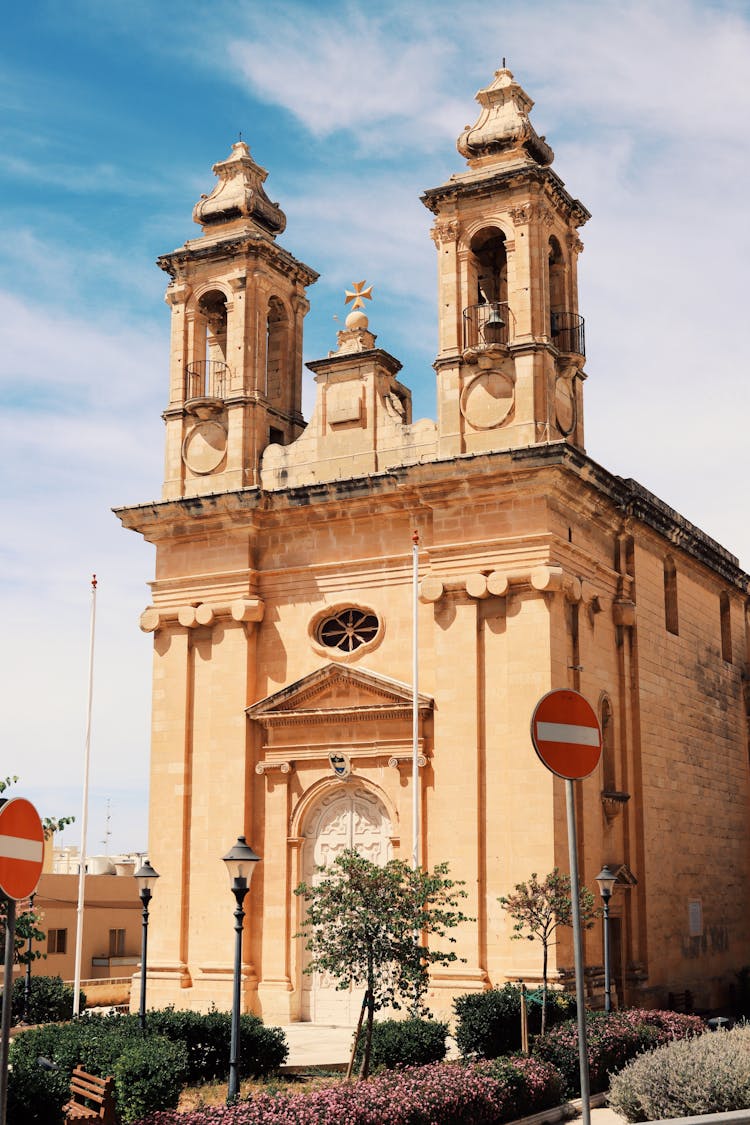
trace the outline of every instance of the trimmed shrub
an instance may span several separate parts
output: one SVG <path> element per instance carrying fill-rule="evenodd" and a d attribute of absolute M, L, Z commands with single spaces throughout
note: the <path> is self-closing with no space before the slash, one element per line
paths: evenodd
<path fill-rule="evenodd" d="M 458 1018 L 455 1037 L 463 1058 L 496 1058 L 521 1049 L 521 988 L 508 982 L 503 988 L 462 995 L 454 1000 L 454 1010 Z M 575 1011 L 575 997 L 567 993 L 549 990 L 547 996 L 547 1022 L 548 1028 L 569 1018 Z M 538 990 L 527 994 L 528 1024 L 530 1036 L 539 1034 L 541 1026 L 542 992 Z"/>
<path fill-rule="evenodd" d="M 740 1026 L 730 1031 L 721 1031 L 667 1044 L 629 1063 L 612 1081 L 608 1104 L 631 1123 L 744 1109 L 750 1105 L 750 1027 Z"/>
<path fill-rule="evenodd" d="M 22 976 L 13 983 L 11 1001 L 11 1013 L 12 1021 L 15 1025 L 22 1020 L 28 1025 L 62 1021 L 71 1019 L 73 1011 L 74 989 L 64 983 L 60 977 L 32 976 L 30 983 L 29 1010 L 25 1014 L 25 980 Z M 79 995 L 81 1012 L 85 1009 L 86 995 L 81 991 Z"/>
<path fill-rule="evenodd" d="M 126 1046 L 113 1068 L 116 1093 L 116 1104 L 121 1121 L 126 1125 L 155 1110 L 176 1108 L 187 1071 L 187 1052 L 183 1044 L 174 1042 L 160 1036 L 150 1036 L 139 1041 L 133 1041 Z"/>
<path fill-rule="evenodd" d="M 150 1032 L 162 1035 L 173 1041 L 183 1043 L 187 1052 L 187 1084 L 194 1084 L 227 1077 L 231 1032 L 231 1014 L 213 1009 L 206 1014 L 190 1011 L 181 1011 L 170 1008 L 147 1013 L 147 1025 Z M 288 1052 L 285 1035 L 280 1028 L 266 1027 L 258 1017 L 244 1013 L 240 1018 L 240 1047 L 239 1070 L 241 1077 L 261 1077 L 273 1072 L 285 1062 Z"/>
<path fill-rule="evenodd" d="M 699 1017 L 675 1013 L 633 1009 L 610 1013 L 596 1012 L 587 1014 L 587 1044 L 591 1093 L 599 1092 L 607 1088 L 610 1076 L 618 1071 L 637 1055 L 670 1040 L 683 1038 L 700 1033 L 706 1026 Z M 566 1021 L 536 1040 L 532 1048 L 535 1056 L 553 1064 L 561 1073 L 569 1094 L 580 1093 L 580 1077 L 578 1051 L 578 1030 L 576 1021 Z"/>
<path fill-rule="evenodd" d="M 389 1069 L 411 1066 L 420 1066 L 442 1061 L 447 1051 L 446 1039 L 448 1032 L 448 1024 L 432 1019 L 411 1018 L 402 1020 L 389 1019 L 375 1022 L 373 1028 L 370 1064 L 373 1071 L 380 1068 Z M 364 1030 L 358 1044 L 356 1062 L 361 1062 L 364 1050 Z"/>
<path fill-rule="evenodd" d="M 424 1067 L 386 1071 L 363 1082 L 351 1085 L 343 1083 L 310 1092 L 287 1095 L 260 1094 L 231 1107 L 210 1107 L 183 1114 L 172 1111 L 153 1114 L 145 1119 L 140 1125 L 308 1125 L 342 1121 L 350 1125 L 449 1125 L 495 1125 L 517 1119 L 519 1104 L 532 1113 L 552 1105 L 559 1085 L 552 1069 L 538 1060 L 520 1058 L 474 1064 L 440 1063 Z"/>

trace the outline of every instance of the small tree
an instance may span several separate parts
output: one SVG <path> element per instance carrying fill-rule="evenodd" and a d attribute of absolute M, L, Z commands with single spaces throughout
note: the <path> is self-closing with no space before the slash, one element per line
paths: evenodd
<path fill-rule="evenodd" d="M 557 942 L 552 938 L 558 926 L 573 926 L 570 876 L 555 869 L 541 881 L 534 872 L 527 883 L 516 884 L 512 895 L 500 897 L 498 901 L 514 920 L 512 939 L 540 940 L 543 950 L 543 972 L 541 1034 L 545 1033 L 548 985 L 548 957 L 550 947 Z M 600 913 L 594 906 L 594 898 L 590 890 L 584 885 L 579 888 L 579 900 L 581 923 L 585 928 L 590 928 Z"/>
<path fill-rule="evenodd" d="M 436 866 L 432 873 L 411 867 L 401 860 L 391 860 L 382 868 L 351 850 L 345 850 L 330 867 L 317 868 L 320 878 L 316 883 L 298 885 L 295 892 L 307 902 L 307 915 L 299 935 L 306 938 L 311 957 L 306 973 L 318 971 L 332 975 L 341 991 L 356 983 L 366 988 L 367 1020 L 361 1076 L 367 1077 L 369 1070 L 374 1012 L 388 1005 L 399 1008 L 399 1000 L 405 1000 L 414 1016 L 425 1012 L 424 997 L 428 984 L 430 964 L 457 961 L 457 953 L 428 947 L 427 936 L 455 941 L 447 932 L 468 919 L 457 906 L 460 899 L 466 897 L 461 884 L 448 879 L 446 863 Z"/>

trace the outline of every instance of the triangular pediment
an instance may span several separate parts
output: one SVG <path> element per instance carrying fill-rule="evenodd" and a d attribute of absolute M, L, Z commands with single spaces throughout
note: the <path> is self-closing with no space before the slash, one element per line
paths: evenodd
<path fill-rule="evenodd" d="M 246 712 L 248 716 L 264 725 L 272 725 L 275 721 L 282 722 L 309 720 L 314 714 L 318 719 L 361 718 L 379 715 L 396 717 L 406 714 L 413 707 L 413 691 L 410 685 L 368 670 L 330 663 L 286 687 L 279 690 L 247 708 Z M 419 711 L 423 714 L 433 708 L 433 701 L 431 697 L 419 693 Z"/>

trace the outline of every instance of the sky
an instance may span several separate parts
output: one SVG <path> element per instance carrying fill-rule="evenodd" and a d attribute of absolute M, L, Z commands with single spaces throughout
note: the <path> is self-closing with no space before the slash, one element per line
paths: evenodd
<path fill-rule="evenodd" d="M 162 299 L 167 279 L 154 260 L 200 232 L 191 220 L 192 205 L 215 184 L 211 168 L 241 135 L 269 175 L 265 188 L 288 216 L 280 244 L 322 275 L 309 294 L 304 360 L 325 357 L 345 314 L 344 290 L 363 278 L 374 287 L 369 322 L 382 347 L 401 360 L 417 417 L 435 417 L 436 265 L 422 193 L 465 167 L 454 140 L 479 114 L 473 97 L 505 59 L 536 104 L 531 119 L 556 152 L 554 169 L 594 216 L 581 231 L 580 309 L 586 319 L 585 421 L 587 453 L 614 473 L 634 478 L 730 550 L 749 569 L 746 313 L 750 231 L 747 219 L 750 5 L 739 2 L 548 0 L 353 3 L 160 0 L 38 0 L 6 10 L 0 81 L 0 331 L 0 436 L 5 450 L 0 541 L 3 705 L 0 709 L 0 776 L 18 775 L 14 793 L 33 800 L 42 815 L 76 815 L 57 843 L 80 843 L 93 572 L 98 574 L 87 852 L 146 851 L 152 638 L 137 628 L 154 568 L 153 548 L 120 526 L 110 509 L 159 497 L 163 464 L 163 409 L 167 401 L 169 312 Z"/>

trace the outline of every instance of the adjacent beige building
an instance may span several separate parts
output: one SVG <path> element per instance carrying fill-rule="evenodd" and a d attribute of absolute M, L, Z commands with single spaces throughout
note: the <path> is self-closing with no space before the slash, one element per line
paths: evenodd
<path fill-rule="evenodd" d="M 481 115 L 457 142 L 466 167 L 422 197 L 433 216 L 438 282 L 437 421 L 415 421 L 399 361 L 377 343 L 362 307 L 351 311 L 331 353 L 312 363 L 317 399 L 308 424 L 301 415 L 302 326 L 316 272 L 281 246 L 285 215 L 265 194 L 265 174 L 242 141 L 214 169 L 219 182 L 194 208 L 200 234 L 163 258 L 172 323 L 164 489 L 160 500 L 116 512 L 123 523 L 156 545 L 156 575 L 140 627 L 154 636 L 154 671 L 150 857 L 161 877 L 151 908 L 148 1002 L 200 1008 L 230 1005 L 233 901 L 221 857 L 242 832 L 262 857 L 248 897 L 242 988 L 245 1006 L 272 1021 L 349 1022 L 361 1001 L 306 973 L 295 885 L 344 847 L 354 846 L 375 860 L 411 855 L 413 824 L 412 535 L 419 535 L 418 853 L 426 866 L 445 860 L 469 892 L 467 912 L 476 918 L 456 934 L 462 961 L 434 973 L 430 1003 L 444 1013 L 457 993 L 539 975 L 540 951 L 533 943 L 515 941 L 497 898 L 532 873 L 568 867 L 564 786 L 541 766 L 530 745 L 528 722 L 537 699 L 554 687 L 580 689 L 601 715 L 605 746 L 599 770 L 577 786 L 580 874 L 590 887 L 604 862 L 619 873 L 613 900 L 613 966 L 619 1002 L 656 1004 L 687 986 L 703 1007 L 723 1002 L 734 971 L 750 961 L 748 717 L 748 578 L 732 555 L 634 481 L 615 476 L 588 458 L 584 448 L 585 323 L 578 307 L 579 229 L 590 216 L 552 169 L 553 152 L 530 123 L 531 100 L 505 68 L 477 95 Z M 601 989 L 602 937 L 598 926 L 585 937 L 591 997 Z M 568 932 L 553 953 L 559 970 L 573 964 Z"/>

